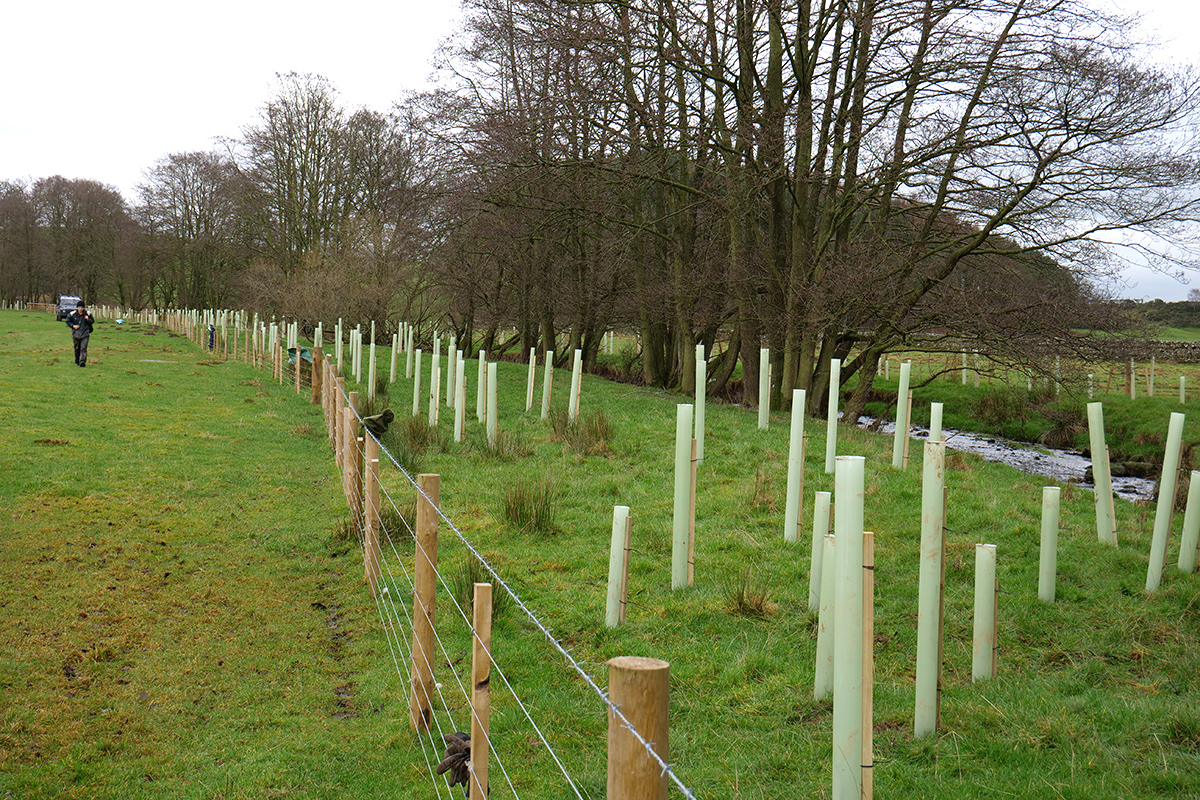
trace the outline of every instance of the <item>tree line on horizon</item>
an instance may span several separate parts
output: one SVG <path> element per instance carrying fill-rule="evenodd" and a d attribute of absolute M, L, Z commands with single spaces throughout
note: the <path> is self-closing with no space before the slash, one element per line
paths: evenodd
<path fill-rule="evenodd" d="M 695 344 L 706 344 L 710 393 L 721 394 L 742 364 L 741 398 L 755 404 L 764 390 L 783 408 L 795 387 L 807 389 L 810 412 L 820 412 L 833 358 L 842 359 L 841 381 L 860 376 L 846 412 L 860 412 L 881 356 L 897 349 L 978 350 L 997 362 L 1037 369 L 1050 353 L 1095 355 L 1092 331 L 1120 329 L 1127 316 L 1097 288 L 1125 250 L 1164 270 L 1180 265 L 1200 222 L 1200 83 L 1193 72 L 1149 61 L 1133 22 L 1076 0 L 643 0 L 604 4 L 578 0 L 468 0 L 462 31 L 439 55 L 440 87 L 400 99 L 387 113 L 344 109 L 326 78 L 289 74 L 243 134 L 212 152 L 172 154 L 150 167 L 133 206 L 108 186 L 59 178 L 0 183 L 0 294 L 11 300 L 73 288 L 126 305 L 247 307 L 307 320 L 404 321 L 452 331 L 492 352 L 581 349 L 591 365 L 609 328 L 636 331 L 640 349 L 630 357 L 644 383 L 694 391 Z M 770 348 L 771 386 L 757 386 L 761 347 Z"/>

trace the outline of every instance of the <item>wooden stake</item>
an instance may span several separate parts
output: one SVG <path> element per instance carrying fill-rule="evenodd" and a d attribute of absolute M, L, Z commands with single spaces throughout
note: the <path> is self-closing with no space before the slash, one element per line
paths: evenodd
<path fill-rule="evenodd" d="M 410 724 L 414 731 L 429 731 L 432 714 L 435 609 L 435 596 L 437 580 L 437 541 L 440 476 L 436 474 L 420 474 L 417 481 L 418 491 L 415 539 L 413 631 L 410 707 Z"/>
<path fill-rule="evenodd" d="M 470 756 L 471 776 L 469 796 L 470 800 L 487 800 L 489 750 L 490 686 L 492 610 L 492 585 L 488 583 L 474 583 L 472 677 L 472 699 L 471 752 Z"/>
<path fill-rule="evenodd" d="M 943 526 L 941 536 L 941 550 L 942 558 L 940 568 L 941 575 L 938 590 L 938 599 L 937 620 L 938 630 L 936 676 L 936 708 L 935 729 L 940 729 L 943 692 L 944 640 L 945 615 L 944 611 L 945 599 L 945 555 L 947 544 L 947 532 L 945 526 L 945 509 L 948 504 L 948 489 L 944 489 L 943 514 Z"/>
<path fill-rule="evenodd" d="M 609 698 L 612 705 L 619 709 L 629 723 L 654 750 L 663 763 L 669 763 L 668 720 L 669 663 L 657 659 L 623 656 L 609 660 Z M 645 748 L 610 708 L 608 733 L 607 799 L 612 800 L 668 800 L 668 778 L 661 766 L 648 755 Z"/>
<path fill-rule="evenodd" d="M 698 446 L 697 439 L 693 438 L 691 444 L 690 485 L 689 508 L 689 523 L 688 564 L 687 585 L 692 587 L 694 576 L 696 517 L 697 462 L 697 452 Z"/>
<path fill-rule="evenodd" d="M 862 732 L 863 742 L 862 755 L 862 800 L 873 800 L 873 685 L 874 661 L 873 654 L 874 632 L 874 532 L 864 532 L 863 537 L 863 715 Z"/>
<path fill-rule="evenodd" d="M 911 420 L 912 416 L 912 391 L 910 390 L 907 396 L 905 427 L 906 434 L 904 440 L 903 458 L 904 464 L 904 469 L 906 470 L 909 462 L 911 437 L 910 433 L 912 428 Z"/>
<path fill-rule="evenodd" d="M 624 550 L 621 583 L 620 606 L 618 624 L 623 625 L 626 619 L 626 611 L 628 599 L 628 586 L 632 531 L 632 516 L 627 514 L 626 519 Z"/>
<path fill-rule="evenodd" d="M 999 629 L 998 610 L 1000 592 L 999 581 L 999 576 L 997 575 L 994 583 L 993 604 L 992 621 L 993 619 L 992 636 L 991 675 L 993 679 L 997 677 L 999 644 L 998 633 Z"/>

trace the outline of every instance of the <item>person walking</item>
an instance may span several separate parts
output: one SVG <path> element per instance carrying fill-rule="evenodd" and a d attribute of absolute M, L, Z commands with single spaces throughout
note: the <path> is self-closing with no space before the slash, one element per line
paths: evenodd
<path fill-rule="evenodd" d="M 75 311 L 68 315 L 66 323 L 72 330 L 76 365 L 82 368 L 86 366 L 88 342 L 94 326 L 94 317 L 87 311 L 84 301 L 80 300 Z"/>

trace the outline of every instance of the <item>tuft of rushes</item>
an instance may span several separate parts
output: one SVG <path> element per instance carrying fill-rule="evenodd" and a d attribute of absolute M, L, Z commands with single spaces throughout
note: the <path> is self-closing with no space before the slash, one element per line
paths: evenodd
<path fill-rule="evenodd" d="M 518 531 L 549 535 L 559 532 L 557 521 L 556 494 L 554 487 L 549 478 L 537 482 L 522 478 L 503 490 L 502 519 Z"/>
<path fill-rule="evenodd" d="M 569 421 L 567 412 L 560 408 L 551 409 L 550 418 L 554 438 L 564 443 L 579 455 L 605 455 L 609 453 L 614 434 L 614 428 L 602 410 L 592 409 L 581 413 L 573 423 Z"/>
<path fill-rule="evenodd" d="M 451 590 L 455 599 L 461 607 L 467 610 L 473 610 L 474 588 L 475 583 L 489 583 L 493 586 L 492 597 L 492 611 L 494 617 L 502 616 L 512 605 L 512 598 L 495 577 L 486 570 L 478 558 L 468 553 L 459 567 L 451 573 Z"/>

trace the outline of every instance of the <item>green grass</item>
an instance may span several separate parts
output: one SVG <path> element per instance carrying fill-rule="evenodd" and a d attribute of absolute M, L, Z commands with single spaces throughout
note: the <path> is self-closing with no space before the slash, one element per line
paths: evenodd
<path fill-rule="evenodd" d="M 1200 414 L 1190 413 L 1200 399 L 1200 364 L 1158 363 L 1155 370 L 1155 394 L 1148 396 L 1149 363 L 1136 363 L 1137 379 L 1136 396 L 1132 399 L 1126 394 L 1124 365 L 1063 365 L 1064 384 L 1059 392 L 1039 381 L 1029 390 L 1025 375 L 1012 372 L 983 377 L 978 388 L 974 386 L 974 372 L 969 373 L 967 385 L 962 383 L 955 356 L 942 357 L 913 355 L 913 424 L 928 426 L 931 402 L 943 402 L 945 427 L 996 435 L 1018 441 L 1040 443 L 1053 447 L 1087 451 L 1089 447 L 1086 406 L 1092 399 L 1103 404 L 1106 440 L 1112 461 L 1162 463 L 1171 413 L 1185 412 L 1183 470 L 1200 468 Z M 898 375 L 894 359 L 890 379 L 878 378 L 874 387 L 886 398 L 867 403 L 867 413 L 894 418 Z M 1187 403 L 1179 403 L 1179 375 L 1186 376 Z M 951 371 L 928 383 L 925 377 L 948 367 Z M 1088 398 L 1088 372 L 1092 372 L 1092 398 Z"/>
<path fill-rule="evenodd" d="M 100 325 L 87 371 L 71 367 L 67 338 L 50 317 L 1 312 L 0 410 L 8 423 L 0 475 L 3 604 L 0 613 L 0 797 L 430 797 L 429 766 L 408 727 L 406 688 L 393 665 L 392 646 L 407 637 L 384 629 L 364 584 L 355 539 L 337 533 L 345 512 L 317 409 L 239 363 L 210 364 L 187 341 L 147 329 Z M 710 403 L 705 456 L 698 478 L 695 586 L 670 591 L 673 432 L 677 395 L 584 377 L 581 419 L 601 411 L 608 431 L 603 448 L 578 448 L 525 407 L 525 367 L 500 364 L 500 429 L 510 443 L 499 453 L 487 447 L 469 399 L 467 442 L 454 444 L 445 408 L 437 436 L 421 432 L 426 408 L 410 428 L 411 382 L 401 379 L 389 392 L 398 416 L 391 432 L 423 471 L 441 474 L 441 504 L 456 526 L 602 687 L 607 658 L 647 655 L 671 662 L 671 760 L 683 781 L 701 798 L 827 797 L 830 783 L 830 705 L 811 700 L 815 631 L 807 606 L 808 535 L 795 546 L 782 543 L 788 424 L 782 413 L 761 433 L 754 412 Z M 1090 492 L 1064 488 L 1057 604 L 1036 601 L 1041 480 L 961 454 L 950 457 L 943 725 L 937 736 L 912 738 L 921 469 L 891 470 L 891 440 L 842 427 L 838 451 L 867 457 L 866 526 L 876 532 L 876 786 L 880 797 L 1200 797 L 1200 582 L 1174 569 L 1174 548 L 1160 592 L 1143 594 L 1153 506 L 1118 503 L 1120 548 L 1097 542 Z M 517 607 L 497 613 L 492 644 L 504 678 L 492 677 L 494 738 L 522 798 L 573 797 L 507 689 L 514 686 L 587 798 L 604 797 L 606 720 L 603 708 Z M 470 637 L 456 607 L 482 574 L 462 542 L 442 522 L 438 557 L 448 581 L 438 592 L 438 623 L 445 651 L 436 668 L 460 730 L 467 719 L 454 676 L 470 680 Z M 1001 657 L 997 680 L 970 682 L 973 546 L 975 542 L 994 542 L 999 552 Z M 628 624 L 613 631 L 603 626 L 612 505 L 629 505 L 634 522 Z M 504 497 L 511 487 L 548 477 L 553 480 L 554 535 L 504 522 Z M 809 419 L 804 514 L 810 522 L 813 490 L 833 490 L 824 470 L 824 424 Z M 412 543 L 397 534 L 386 548 L 385 579 L 394 602 L 404 595 Z M 415 496 L 404 474 L 390 466 L 383 481 L 408 520 Z M 565 407 L 570 372 L 559 370 L 553 405 Z M 493 797 L 512 794 L 493 766 Z"/>
<path fill-rule="evenodd" d="M 1194 328 L 1186 328 L 1164 327 L 1157 332 L 1157 339 L 1173 341 L 1200 341 L 1200 329 Z"/>

